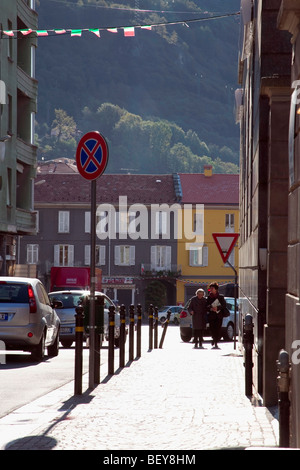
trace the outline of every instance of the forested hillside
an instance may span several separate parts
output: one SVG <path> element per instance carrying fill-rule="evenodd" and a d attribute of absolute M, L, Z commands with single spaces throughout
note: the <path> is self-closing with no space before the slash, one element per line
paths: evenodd
<path fill-rule="evenodd" d="M 238 172 L 239 131 L 234 118 L 234 92 L 237 85 L 237 71 L 239 16 L 225 16 L 239 10 L 240 0 L 120 0 L 115 2 L 100 0 L 42 0 L 38 6 L 39 29 L 80 29 L 80 35 L 74 37 L 70 33 L 50 35 L 39 39 L 36 65 L 39 84 L 39 98 L 37 120 L 37 130 L 39 146 L 39 158 L 71 157 L 75 155 L 76 144 L 82 133 L 98 129 L 108 140 L 110 155 L 107 171 L 116 172 L 124 168 L 140 173 L 183 171 L 190 172 L 203 171 L 203 163 L 212 163 L 217 172 Z M 125 37 L 121 27 L 134 26 L 134 37 Z M 150 30 L 140 29 L 140 25 L 157 25 Z M 84 29 L 99 29 L 100 37 Z M 107 28 L 118 28 L 116 33 L 109 32 Z"/>

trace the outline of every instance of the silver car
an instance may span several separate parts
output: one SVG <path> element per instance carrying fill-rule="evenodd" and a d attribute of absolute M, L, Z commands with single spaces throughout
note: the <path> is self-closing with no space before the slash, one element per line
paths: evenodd
<path fill-rule="evenodd" d="M 11 349 L 27 351 L 31 352 L 33 359 L 39 361 L 43 360 L 45 353 L 45 349 L 47 346 L 48 356 L 52 357 L 57 356 L 59 351 L 59 338 L 60 320 L 52 304 L 43 285 L 38 279 L 18 277 L 0 277 L 0 340 L 4 342 L 7 350 Z"/>
<path fill-rule="evenodd" d="M 235 299 L 231 297 L 225 297 L 226 305 L 230 313 L 230 317 L 224 317 L 222 322 L 221 333 L 225 341 L 232 341 L 234 338 L 234 332 L 235 318 L 234 305 Z M 192 323 L 192 316 L 189 312 L 188 309 L 191 299 L 189 299 L 184 308 L 181 309 L 180 318 L 180 335 L 183 342 L 189 342 L 193 336 Z M 237 312 L 236 325 L 238 325 L 238 298 L 237 301 Z M 204 334 L 205 335 L 210 334 L 208 327 Z"/>
<path fill-rule="evenodd" d="M 53 301 L 59 301 L 62 303 L 62 307 L 57 310 L 61 322 L 60 337 L 60 341 L 63 347 L 70 347 L 75 340 L 75 316 L 76 312 L 75 309 L 83 298 L 89 297 L 89 291 L 83 290 L 65 290 L 63 291 L 55 291 L 48 294 L 50 299 Z M 109 313 L 109 307 L 114 305 L 113 301 L 103 293 L 99 292 L 95 292 L 96 300 L 100 296 L 104 298 L 104 307 L 103 332 L 101 333 L 102 339 L 108 340 L 108 329 L 109 321 L 108 317 Z M 119 347 L 120 325 L 120 316 L 116 308 L 115 319 L 115 345 Z"/>
<path fill-rule="evenodd" d="M 171 310 L 170 321 L 171 322 L 175 323 L 177 325 L 179 324 L 179 320 L 178 319 L 179 315 L 182 310 L 182 307 L 180 306 L 167 306 L 160 308 L 158 312 L 158 318 L 161 323 L 165 322 L 165 321 L 167 318 L 167 314 L 169 310 Z"/>

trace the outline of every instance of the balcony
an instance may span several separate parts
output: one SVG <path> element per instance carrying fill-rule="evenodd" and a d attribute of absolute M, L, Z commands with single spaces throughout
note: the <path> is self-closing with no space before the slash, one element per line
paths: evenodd
<path fill-rule="evenodd" d="M 26 210 L 18 208 L 16 210 L 16 220 L 17 232 L 20 234 L 35 235 L 36 233 L 36 212 Z"/>
<path fill-rule="evenodd" d="M 37 29 L 37 16 L 38 18 L 37 12 L 30 8 L 31 3 L 23 0 L 17 0 L 17 12 L 18 16 L 27 28 L 30 28 L 34 30 Z M 34 1 L 33 4 L 34 6 Z"/>
<path fill-rule="evenodd" d="M 38 82 L 36 79 L 32 78 L 19 66 L 17 68 L 17 77 L 18 87 L 21 92 L 26 96 L 30 98 L 35 101 L 36 101 L 37 98 Z"/>
<path fill-rule="evenodd" d="M 24 163 L 29 165 L 34 166 L 36 165 L 37 157 L 37 147 L 33 145 L 27 143 L 21 139 L 17 137 L 16 150 L 17 156 L 17 160 Z"/>
<path fill-rule="evenodd" d="M 141 275 L 143 278 L 162 279 L 174 279 L 172 280 L 179 278 L 181 275 L 181 266 L 174 264 L 164 267 L 154 267 L 153 265 L 145 263 L 141 263 Z"/>

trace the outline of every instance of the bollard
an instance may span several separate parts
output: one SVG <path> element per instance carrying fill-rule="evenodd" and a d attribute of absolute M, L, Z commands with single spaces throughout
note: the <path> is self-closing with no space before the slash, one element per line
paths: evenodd
<path fill-rule="evenodd" d="M 137 309 L 137 356 L 138 358 L 141 357 L 141 330 L 142 312 L 142 308 L 140 304 L 138 304 Z"/>
<path fill-rule="evenodd" d="M 157 349 L 158 345 L 158 307 L 155 307 L 154 312 L 155 312 L 154 317 L 155 322 L 154 323 L 154 348 Z"/>
<path fill-rule="evenodd" d="M 99 385 L 100 381 L 100 365 L 101 361 L 100 360 L 101 338 L 101 334 L 103 333 L 104 311 L 104 296 L 100 296 L 95 298 L 95 343 L 94 366 L 94 383 Z"/>
<path fill-rule="evenodd" d="M 115 306 L 110 306 L 109 309 L 109 332 L 108 359 L 108 375 L 113 375 L 114 373 L 114 340 L 115 320 Z"/>
<path fill-rule="evenodd" d="M 0 342 L 0 364 L 6 364 L 6 346 L 5 342 L 1 340 Z M 1 353 L 1 351 L 2 351 L 4 352 Z"/>
<path fill-rule="evenodd" d="M 125 334 L 126 336 L 125 328 L 126 318 L 125 320 L 126 312 L 125 306 L 123 303 L 120 308 L 120 334 L 119 355 L 119 367 L 122 368 L 125 366 Z"/>
<path fill-rule="evenodd" d="M 252 352 L 254 341 L 253 329 L 254 325 L 253 322 L 253 318 L 251 314 L 247 314 L 244 321 L 243 342 L 244 347 L 245 351 L 245 360 L 244 364 L 245 370 L 245 396 L 252 396 L 252 373 L 253 365 Z"/>
<path fill-rule="evenodd" d="M 278 393 L 279 426 L 279 447 L 288 448 L 289 446 L 289 436 L 290 432 L 289 428 L 290 412 L 289 387 L 290 379 L 289 374 L 290 368 L 289 355 L 286 351 L 282 349 L 279 353 L 279 357 L 277 361 L 277 365 L 278 375 L 277 379 Z"/>
<path fill-rule="evenodd" d="M 75 318 L 75 369 L 74 392 L 75 395 L 82 395 L 82 382 L 83 360 L 83 335 L 84 329 L 83 322 L 84 316 L 83 314 L 84 308 L 82 305 L 78 305 L 75 309 L 76 313 Z"/>
<path fill-rule="evenodd" d="M 129 316 L 129 361 L 133 361 L 134 357 L 134 305 L 130 305 Z"/>
<path fill-rule="evenodd" d="M 149 350 L 152 350 L 153 348 L 153 305 L 151 304 L 149 308 Z"/>
<path fill-rule="evenodd" d="M 165 337 L 169 322 L 171 314 L 171 310 L 168 310 L 167 315 L 167 319 L 165 321 L 163 325 L 163 331 L 159 346 L 160 350 L 162 348 Z"/>

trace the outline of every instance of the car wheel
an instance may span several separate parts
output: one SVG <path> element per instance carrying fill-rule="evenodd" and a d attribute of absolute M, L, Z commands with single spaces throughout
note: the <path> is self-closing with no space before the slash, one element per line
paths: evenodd
<path fill-rule="evenodd" d="M 191 340 L 192 336 L 193 335 L 185 335 L 181 333 L 181 338 L 183 342 L 189 342 Z"/>
<path fill-rule="evenodd" d="M 232 341 L 234 337 L 234 327 L 232 323 L 228 323 L 228 324 L 224 330 L 223 337 L 225 341 Z"/>
<path fill-rule="evenodd" d="M 160 319 L 161 324 L 162 323 L 165 322 L 166 318 L 167 317 L 162 316 Z"/>
<path fill-rule="evenodd" d="M 73 342 L 72 340 L 60 340 L 61 343 L 64 348 L 70 348 L 72 346 Z"/>
<path fill-rule="evenodd" d="M 59 333 L 57 333 L 57 335 L 53 344 L 47 348 L 49 358 L 50 357 L 54 357 L 58 356 L 59 352 Z"/>
<path fill-rule="evenodd" d="M 43 361 L 45 354 L 45 333 L 43 333 L 41 339 L 39 343 L 33 350 L 31 355 L 32 355 L 33 360 L 39 362 Z"/>
<path fill-rule="evenodd" d="M 174 323 L 175 325 L 179 325 L 179 322 L 177 317 L 174 318 Z"/>

